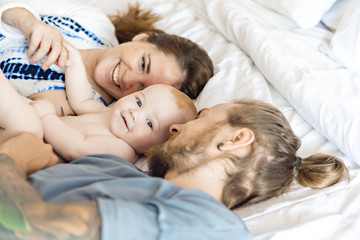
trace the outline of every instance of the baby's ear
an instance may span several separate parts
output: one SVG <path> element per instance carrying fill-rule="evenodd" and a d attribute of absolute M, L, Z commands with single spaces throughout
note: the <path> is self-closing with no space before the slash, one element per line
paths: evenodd
<path fill-rule="evenodd" d="M 132 40 L 133 41 L 147 41 L 147 40 L 149 37 L 150 36 L 146 33 L 143 33 L 139 34 L 133 37 Z"/>

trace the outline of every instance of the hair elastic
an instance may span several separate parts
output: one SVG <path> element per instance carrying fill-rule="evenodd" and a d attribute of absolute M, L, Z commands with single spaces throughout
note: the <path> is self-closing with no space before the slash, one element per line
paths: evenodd
<path fill-rule="evenodd" d="M 299 166 L 302 162 L 302 158 L 300 157 L 296 157 L 296 161 L 295 166 L 296 171 L 299 171 Z"/>

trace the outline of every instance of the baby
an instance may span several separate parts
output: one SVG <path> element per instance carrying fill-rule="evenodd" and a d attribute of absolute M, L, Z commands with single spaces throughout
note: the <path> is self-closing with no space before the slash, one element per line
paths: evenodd
<path fill-rule="evenodd" d="M 110 108 L 93 99 L 93 92 L 87 80 L 85 70 L 78 50 L 68 43 L 63 44 L 68 51 L 68 60 L 66 66 L 66 91 L 71 107 L 78 116 L 72 116 L 58 117 L 52 104 L 45 100 L 34 101 L 30 105 L 21 98 L 2 73 L 0 71 L 0 143 L 20 132 L 32 132 L 45 139 L 64 160 L 71 161 L 81 156 L 93 154 L 111 154 L 119 156 L 133 163 L 152 146 L 165 142 L 169 136 L 169 127 L 176 123 L 184 123 L 195 118 L 198 113 L 191 99 L 183 93 L 171 86 L 159 84 L 150 86 L 141 91 L 131 94 L 120 99 Z"/>

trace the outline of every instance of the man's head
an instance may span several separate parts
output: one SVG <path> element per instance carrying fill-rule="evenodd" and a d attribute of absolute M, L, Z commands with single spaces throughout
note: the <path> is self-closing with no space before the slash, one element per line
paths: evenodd
<path fill-rule="evenodd" d="M 154 176 L 164 177 L 169 170 L 176 170 L 179 175 L 191 170 L 198 165 L 202 165 L 206 161 L 211 159 L 214 155 L 219 154 L 212 148 L 217 144 L 224 133 L 222 128 L 226 119 L 227 112 L 232 105 L 233 104 L 222 104 L 208 109 L 204 109 L 199 113 L 198 118 L 185 124 L 178 124 L 170 126 L 170 140 L 160 146 L 153 147 L 149 153 L 149 166 Z"/>
<path fill-rule="evenodd" d="M 173 124 L 181 124 L 193 119 L 196 117 L 197 112 L 192 100 L 179 90 L 167 85 L 157 84 L 148 87 L 141 91 L 129 95 L 122 98 L 115 103 L 112 109 L 112 114 L 110 128 L 113 134 L 125 141 L 134 148 L 137 153 L 145 153 L 151 146 L 165 142 L 169 137 L 168 129 Z"/>
<path fill-rule="evenodd" d="M 165 177 L 170 171 L 172 176 L 188 173 L 207 166 L 211 161 L 223 161 L 225 176 L 221 201 L 227 206 L 232 208 L 249 203 L 257 202 L 281 194 L 289 186 L 293 178 L 293 171 L 296 151 L 300 145 L 300 141 L 294 134 L 288 122 L 281 112 L 268 104 L 257 101 L 248 101 L 244 100 L 236 103 L 221 104 L 201 111 L 198 118 L 183 125 L 172 125 L 171 130 L 174 134 L 169 141 L 160 146 L 156 146 L 149 151 L 149 167 L 154 175 Z"/>

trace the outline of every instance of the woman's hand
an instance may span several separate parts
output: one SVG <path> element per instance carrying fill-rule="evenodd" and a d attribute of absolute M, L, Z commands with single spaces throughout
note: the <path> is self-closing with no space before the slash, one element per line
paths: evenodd
<path fill-rule="evenodd" d="M 37 62 L 47 55 L 47 58 L 42 65 L 42 69 L 46 70 L 54 63 L 60 67 L 64 67 L 67 57 L 67 52 L 63 45 L 64 39 L 61 33 L 56 29 L 38 20 L 37 20 L 25 28 L 24 32 L 29 41 L 28 55 L 30 59 L 30 62 L 34 63 Z"/>
<path fill-rule="evenodd" d="M 47 58 L 42 65 L 42 69 L 46 70 L 54 63 L 60 67 L 64 67 L 67 59 L 67 50 L 63 46 L 64 39 L 60 31 L 44 23 L 39 20 L 27 10 L 23 8 L 13 8 L 3 11 L 2 20 L 9 24 L 14 26 L 24 33 L 29 42 L 28 55 L 31 63 L 37 62 L 47 55 Z"/>

